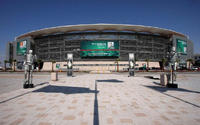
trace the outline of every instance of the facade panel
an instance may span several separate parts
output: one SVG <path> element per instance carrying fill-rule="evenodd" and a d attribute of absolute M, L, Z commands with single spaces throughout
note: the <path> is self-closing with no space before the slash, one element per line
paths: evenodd
<path fill-rule="evenodd" d="M 122 60 L 127 60 L 128 58 L 128 53 L 135 53 L 137 60 L 147 60 L 157 61 L 161 60 L 166 57 L 166 53 L 170 50 L 168 49 L 173 45 L 170 42 L 168 37 L 164 37 L 156 35 L 152 35 L 133 33 L 113 32 L 115 33 L 109 32 L 94 32 L 90 33 L 72 33 L 56 35 L 46 36 L 38 38 L 34 38 L 35 46 L 35 51 L 39 58 L 44 60 L 45 61 L 49 61 L 53 60 L 58 61 L 62 61 L 66 60 L 66 57 L 67 53 L 73 53 L 74 55 L 74 59 L 77 60 L 84 60 L 80 55 L 81 46 L 81 42 L 86 41 L 118 41 L 119 43 L 120 54 L 119 59 Z M 101 59 L 110 60 L 116 60 L 116 58 L 103 58 Z M 95 58 L 89 59 L 88 58 L 85 60 L 95 60 Z M 100 58 L 96 58 L 97 60 Z"/>

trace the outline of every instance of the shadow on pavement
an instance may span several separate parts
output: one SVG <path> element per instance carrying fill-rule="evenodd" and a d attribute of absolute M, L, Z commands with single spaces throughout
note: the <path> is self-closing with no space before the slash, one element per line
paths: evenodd
<path fill-rule="evenodd" d="M 95 80 L 98 82 L 112 82 L 119 83 L 123 82 L 123 81 L 115 79 L 109 79 L 105 80 Z"/>
<path fill-rule="evenodd" d="M 8 99 L 0 102 L 0 104 L 3 103 L 4 103 L 17 98 L 28 94 L 33 92 L 34 91 L 31 91 L 24 93 L 16 96 Z M 40 86 L 41 85 L 48 84 L 50 82 L 46 82 L 42 83 L 34 85 L 34 87 Z"/>
<path fill-rule="evenodd" d="M 106 80 L 95 80 L 95 92 L 94 107 L 94 113 L 93 117 L 94 115 L 93 120 L 93 125 L 99 125 L 99 118 L 98 103 L 98 96 L 97 95 L 99 91 L 98 92 L 97 86 L 98 84 L 96 83 L 101 82 L 112 82 L 116 83 L 120 83 L 124 82 L 116 79 L 108 79 Z"/>
<path fill-rule="evenodd" d="M 144 76 L 144 78 L 152 79 L 157 80 L 161 80 L 159 78 L 155 78 L 152 76 Z"/>
<path fill-rule="evenodd" d="M 97 83 L 97 79 L 95 82 L 95 93 L 94 106 L 94 112 L 93 117 L 94 115 L 93 120 L 93 125 L 99 125 L 99 117 L 98 104 L 98 98 L 97 93 L 98 95 Z"/>
<path fill-rule="evenodd" d="M 46 86 L 42 88 L 38 89 L 32 92 L 39 92 L 54 93 L 58 93 L 69 94 L 73 94 L 88 93 L 94 93 L 97 91 L 93 90 L 88 89 L 90 88 L 81 87 L 77 87 L 65 86 L 61 86 L 50 85 Z"/>
<path fill-rule="evenodd" d="M 99 118 L 98 103 L 98 99 L 97 95 L 99 91 L 97 89 L 97 79 L 95 82 L 95 90 L 90 90 L 89 88 L 81 87 L 77 87 L 65 86 L 61 86 L 49 85 L 42 88 L 38 89 L 32 92 L 39 92 L 54 93 L 72 94 L 90 93 L 94 93 L 95 94 L 94 105 L 93 123 L 93 125 L 99 125 Z"/>
<path fill-rule="evenodd" d="M 0 102 L 0 104 L 3 103 L 4 103 L 17 98 L 28 94 L 32 92 L 32 91 L 28 92 L 27 92 L 16 96 L 8 99 Z"/>
<path fill-rule="evenodd" d="M 160 92 L 173 91 L 187 92 L 200 94 L 200 92 L 198 91 L 189 90 L 181 88 L 169 88 L 162 86 L 146 86 L 148 87 L 156 90 Z M 160 83 L 154 82 L 152 82 L 156 85 L 162 85 Z"/>
<path fill-rule="evenodd" d="M 154 90 L 155 90 L 165 95 L 176 99 L 185 103 L 189 104 L 198 108 L 200 108 L 200 106 L 193 103 L 187 101 L 175 96 L 165 93 L 167 91 L 176 91 L 185 92 L 198 93 L 199 95 L 200 92 L 196 91 L 193 91 L 180 88 L 169 88 L 158 86 L 143 86 Z"/>
<path fill-rule="evenodd" d="M 153 83 L 157 85 L 162 85 L 159 83 L 154 81 Z"/>

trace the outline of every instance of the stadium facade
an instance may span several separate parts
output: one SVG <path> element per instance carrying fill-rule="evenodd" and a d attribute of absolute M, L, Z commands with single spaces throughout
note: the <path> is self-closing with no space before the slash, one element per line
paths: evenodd
<path fill-rule="evenodd" d="M 152 62 L 158 62 L 167 57 L 173 46 L 176 47 L 176 50 L 181 63 L 186 63 L 186 59 L 192 58 L 193 54 L 193 44 L 186 35 L 171 30 L 154 27 L 137 25 L 111 24 L 85 24 L 83 25 L 72 25 L 55 27 L 42 29 L 26 33 L 17 37 L 16 37 L 15 41 L 7 43 L 7 60 L 11 59 L 15 59 L 19 62 L 22 62 L 24 60 L 24 56 L 29 49 L 33 50 L 34 54 L 36 54 L 38 58 L 45 62 L 52 62 L 50 61 L 62 62 L 66 61 L 67 55 L 69 53 L 73 53 L 74 57 L 74 61 L 116 61 L 116 59 L 123 61 L 128 61 L 128 53 L 134 53 L 137 61 L 143 61 L 148 60 Z"/>

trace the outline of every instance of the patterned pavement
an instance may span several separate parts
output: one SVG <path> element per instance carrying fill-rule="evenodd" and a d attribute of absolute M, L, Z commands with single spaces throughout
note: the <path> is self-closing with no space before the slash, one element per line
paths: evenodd
<path fill-rule="evenodd" d="M 0 125 L 19 125 L 17 124 L 26 125 L 145 125 L 175 125 L 179 124 L 186 125 L 190 124 L 197 125 L 200 123 L 200 92 L 183 88 L 173 89 L 165 88 L 156 84 L 160 82 L 159 80 L 140 77 L 128 77 L 124 75 L 116 74 L 86 74 L 73 77 L 67 77 L 63 76 L 59 78 L 59 81 L 46 83 L 39 85 L 32 89 L 21 89 L 6 93 L 0 94 Z"/>

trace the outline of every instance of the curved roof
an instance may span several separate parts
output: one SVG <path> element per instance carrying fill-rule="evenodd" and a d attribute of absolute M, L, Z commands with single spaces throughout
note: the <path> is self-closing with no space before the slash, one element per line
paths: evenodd
<path fill-rule="evenodd" d="M 29 32 L 21 35 L 16 38 L 17 39 L 19 39 L 30 36 L 33 37 L 39 36 L 42 35 L 49 35 L 59 33 L 65 33 L 77 31 L 104 31 L 108 30 L 119 31 L 126 31 L 141 32 L 146 32 L 152 34 L 159 34 L 165 36 L 177 35 L 178 36 L 185 37 L 187 36 L 181 33 L 175 32 L 176 31 L 161 28 L 148 26 L 139 25 L 135 25 L 119 24 L 81 24 L 79 25 L 70 25 L 54 27 L 46 28 Z"/>

